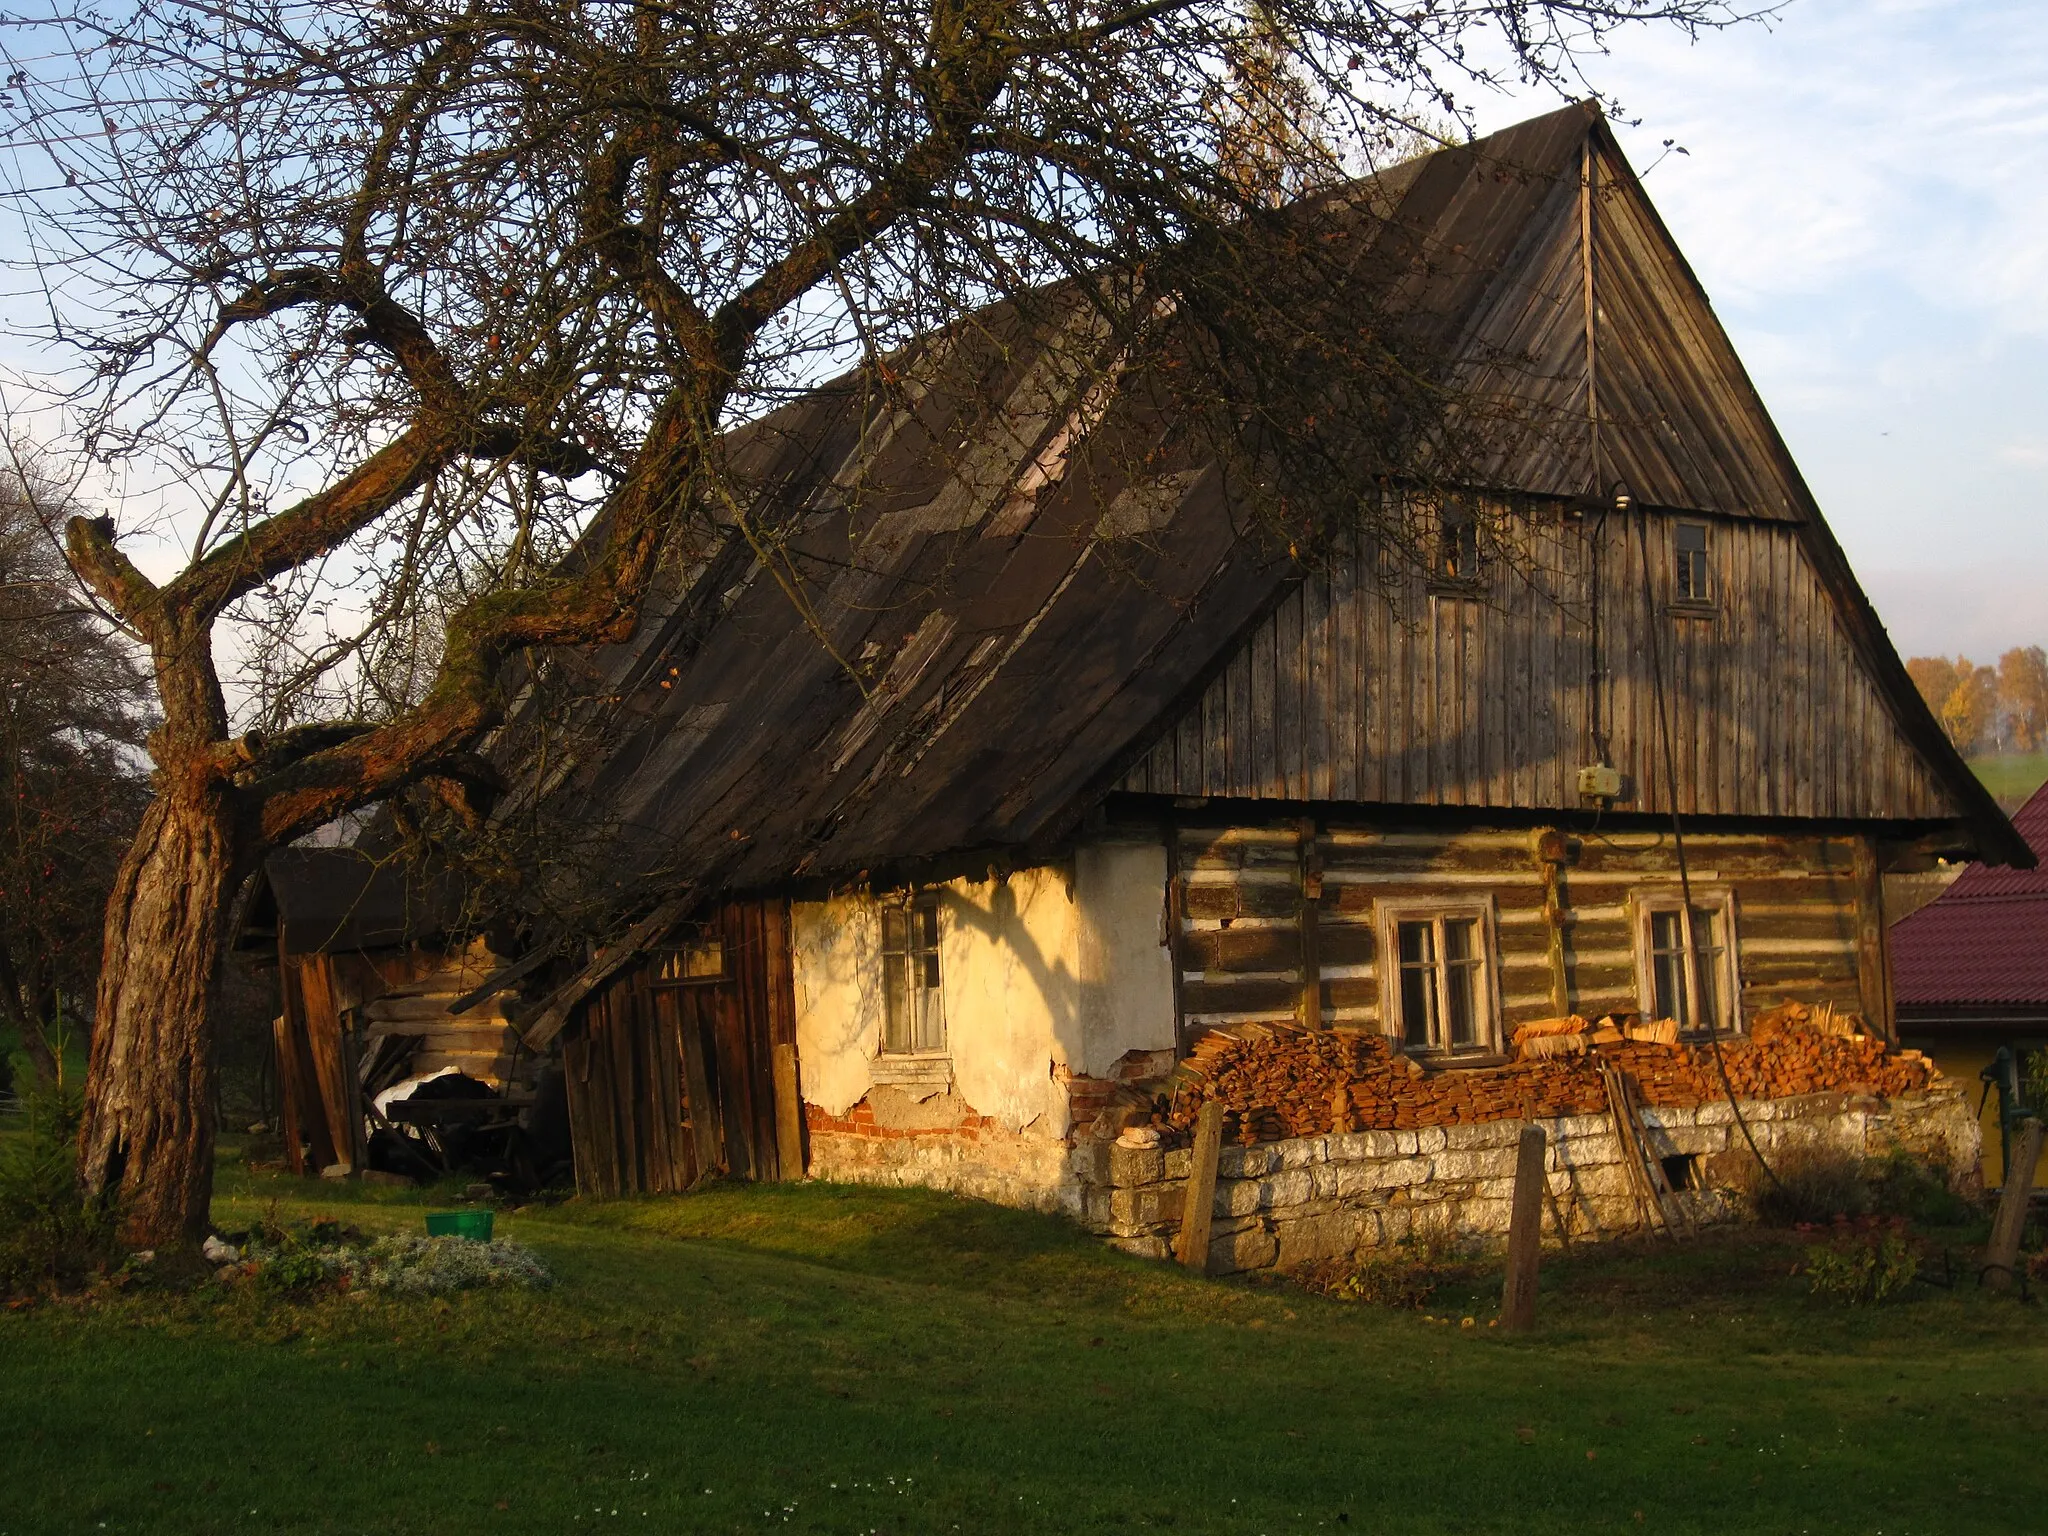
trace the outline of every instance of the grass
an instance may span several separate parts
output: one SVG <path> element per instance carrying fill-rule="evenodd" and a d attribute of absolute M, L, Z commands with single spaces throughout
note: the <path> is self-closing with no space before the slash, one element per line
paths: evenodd
<path fill-rule="evenodd" d="M 498 1230 L 538 1248 L 561 1279 L 556 1290 L 415 1303 L 334 1297 L 303 1304 L 246 1294 L 139 1292 L 0 1315 L 0 1532 L 572 1532 L 593 1527 L 671 1532 L 1336 1532 L 1915 1532 L 2039 1530 L 2048 1507 L 2048 1338 L 2040 1308 L 1957 1289 L 1862 1313 L 1807 1300 L 1786 1237 L 1736 1233 L 1685 1249 L 1607 1250 L 1547 1264 L 1539 1334 L 1514 1340 L 1487 1329 L 1497 1278 L 1436 1299 L 1476 1328 L 1321 1300 L 1292 1289 L 1206 1281 L 1107 1251 L 1060 1221 L 930 1194 L 814 1185 L 720 1188 L 695 1196 L 501 1214 Z M 231 1229 L 264 1213 L 337 1215 L 369 1229 L 416 1229 L 430 1197 L 307 1183 L 226 1170 L 216 1218 Z"/>
<path fill-rule="evenodd" d="M 1970 760 L 1971 769 L 1999 803 L 2009 809 L 2016 809 L 2048 779 L 2048 753 L 2010 753 L 1977 757 Z"/>

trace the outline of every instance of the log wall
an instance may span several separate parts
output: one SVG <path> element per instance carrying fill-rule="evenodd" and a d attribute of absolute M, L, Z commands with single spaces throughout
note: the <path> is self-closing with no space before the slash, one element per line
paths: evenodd
<path fill-rule="evenodd" d="M 1669 832 L 1613 831 L 1568 838 L 1562 867 L 1537 856 L 1542 833 L 1528 830 L 1393 830 L 1291 823 L 1178 830 L 1173 867 L 1180 884 L 1178 949 L 1183 1037 L 1250 1021 L 1298 1020 L 1379 1029 L 1382 1023 L 1376 906 L 1385 900 L 1490 898 L 1495 912 L 1500 1005 L 1504 1028 L 1569 1011 L 1590 1017 L 1636 1009 L 1638 997 L 1630 893 L 1676 888 L 1678 869 Z M 1743 1020 L 1787 997 L 1863 1012 L 1884 1032 L 1882 978 L 1865 975 L 1859 923 L 1858 836 L 1700 833 L 1685 838 L 1692 882 L 1731 893 Z M 1550 909 L 1554 902 L 1559 943 L 1553 951 Z M 1303 1003 L 1313 970 L 1314 1003 Z"/>

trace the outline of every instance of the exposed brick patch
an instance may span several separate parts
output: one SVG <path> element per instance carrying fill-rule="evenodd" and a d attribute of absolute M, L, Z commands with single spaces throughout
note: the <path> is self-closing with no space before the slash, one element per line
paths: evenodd
<path fill-rule="evenodd" d="M 837 1134 L 887 1140 L 950 1138 L 972 1142 L 979 1140 L 982 1133 L 998 1131 L 997 1123 L 990 1117 L 970 1112 L 954 1124 L 926 1128 L 904 1129 L 879 1125 L 869 1101 L 864 1097 L 841 1116 L 833 1116 L 820 1105 L 805 1102 L 806 1127 L 814 1134 Z"/>

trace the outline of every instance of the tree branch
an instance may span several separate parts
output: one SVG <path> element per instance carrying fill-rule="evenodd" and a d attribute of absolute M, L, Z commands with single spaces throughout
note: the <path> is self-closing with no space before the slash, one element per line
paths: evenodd
<path fill-rule="evenodd" d="M 147 639 L 155 640 L 162 623 L 162 591 L 123 555 L 114 544 L 115 527 L 111 518 L 74 516 L 66 525 L 66 553 L 75 572 L 122 621 L 134 625 Z"/>

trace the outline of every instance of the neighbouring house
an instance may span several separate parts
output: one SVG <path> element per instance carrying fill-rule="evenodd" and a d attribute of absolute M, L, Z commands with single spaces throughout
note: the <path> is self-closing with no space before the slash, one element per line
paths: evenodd
<path fill-rule="evenodd" d="M 1342 1253 L 1436 1219 L 1473 1234 L 1502 1228 L 1518 1121 L 1551 1129 L 1554 1221 L 1596 1233 L 1645 1219 L 1616 1139 L 1604 1069 L 1628 1074 L 1658 1173 L 1696 1215 L 1744 1171 L 1732 1100 L 1766 1149 L 1824 1138 L 1862 1149 L 1898 1139 L 1973 1173 L 1978 1136 L 1961 1088 L 1896 1041 L 1883 877 L 1952 857 L 2029 865 L 2033 856 L 1928 714 L 1692 275 L 1597 112 L 1575 106 L 1362 182 L 1361 261 L 1495 426 L 1468 484 L 1409 492 L 1433 553 L 1417 563 L 1368 542 L 1305 565 L 1243 530 L 1222 473 L 1173 451 L 1165 425 L 1062 387 L 1029 346 L 955 348 L 901 405 L 842 380 L 734 434 L 731 461 L 796 532 L 772 551 L 734 537 L 669 587 L 630 644 L 549 663 L 580 680 L 581 730 L 537 753 L 531 677 L 493 750 L 514 786 L 505 816 L 548 805 L 591 867 L 647 901 L 604 942 L 515 958 L 452 1001 L 512 1025 L 522 1050 L 560 1058 L 582 1191 L 680 1191 L 709 1176 L 914 1182 L 1073 1214 L 1133 1249 L 1160 1252 L 1177 1223 L 1195 1104 L 1229 1106 L 1211 1259 L 1222 1270 Z"/>
<path fill-rule="evenodd" d="M 1985 1178 L 1995 1184 L 2003 1176 L 1998 1093 L 1975 1087 L 2002 1047 L 2024 1062 L 2030 1053 L 2048 1051 L 2048 871 L 1973 863 L 1964 868 L 1937 898 L 1893 924 L 1891 933 L 1899 1032 L 1906 1041 L 1935 1057 L 1946 1071 L 1976 1091 L 1985 1144 Z M 2013 822 L 2038 855 L 2048 850 L 2048 786 L 2043 786 L 2015 814 Z M 2048 1081 L 2029 1083 L 2036 1108 Z M 2048 1180 L 2048 1156 L 2035 1174 L 2037 1186 Z"/>

